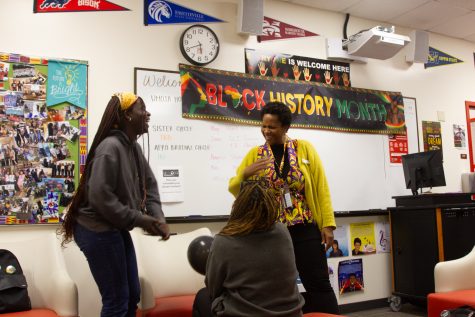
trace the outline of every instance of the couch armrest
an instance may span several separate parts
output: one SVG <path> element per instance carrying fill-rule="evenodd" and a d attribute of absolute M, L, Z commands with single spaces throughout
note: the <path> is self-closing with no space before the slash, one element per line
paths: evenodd
<path fill-rule="evenodd" d="M 444 262 L 440 262 L 436 264 L 434 271 L 435 291 L 438 292 L 446 292 L 460 290 L 475 289 L 475 247 L 470 253 L 463 257 L 458 259 Z"/>
<path fill-rule="evenodd" d="M 56 269 L 49 279 L 50 283 L 44 286 L 42 294 L 43 294 L 45 303 L 49 309 L 53 310 L 60 316 L 67 317 L 78 316 L 78 292 L 75 284 L 65 269 Z"/>

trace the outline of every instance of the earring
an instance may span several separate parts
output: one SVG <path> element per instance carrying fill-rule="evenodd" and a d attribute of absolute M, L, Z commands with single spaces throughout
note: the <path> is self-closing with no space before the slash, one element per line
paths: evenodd
<path fill-rule="evenodd" d="M 130 122 L 133 120 L 131 119 L 133 118 L 129 117 L 126 119 Z"/>

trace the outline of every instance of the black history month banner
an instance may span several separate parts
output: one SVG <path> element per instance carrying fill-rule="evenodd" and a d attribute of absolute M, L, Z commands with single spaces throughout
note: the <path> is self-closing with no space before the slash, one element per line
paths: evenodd
<path fill-rule="evenodd" d="M 401 93 L 335 86 L 326 84 L 297 81 L 281 78 L 271 78 L 232 72 L 216 70 L 180 64 L 181 89 L 182 101 L 182 115 L 187 118 L 221 120 L 256 125 L 260 124 L 260 111 L 268 101 L 281 101 L 288 105 L 293 115 L 293 127 L 322 129 L 352 132 L 382 134 L 405 134 L 405 125 L 403 101 Z"/>

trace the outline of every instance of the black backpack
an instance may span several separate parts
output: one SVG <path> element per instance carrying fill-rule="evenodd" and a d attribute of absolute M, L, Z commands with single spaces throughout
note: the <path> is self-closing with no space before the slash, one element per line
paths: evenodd
<path fill-rule="evenodd" d="M 447 310 L 442 311 L 440 315 L 442 317 L 475 317 L 475 309 L 469 306 L 464 306 L 453 309 Z"/>
<path fill-rule="evenodd" d="M 0 314 L 12 312 L 31 310 L 31 302 L 28 295 L 26 279 L 16 256 L 8 250 L 0 249 Z"/>

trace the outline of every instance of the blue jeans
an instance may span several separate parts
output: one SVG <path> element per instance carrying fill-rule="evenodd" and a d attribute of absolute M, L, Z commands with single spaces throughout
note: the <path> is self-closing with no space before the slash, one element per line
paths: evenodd
<path fill-rule="evenodd" d="M 101 294 L 103 307 L 102 306 L 101 317 L 135 317 L 138 303 L 140 299 L 140 284 L 138 276 L 137 261 L 134 246 L 129 232 L 116 230 L 101 232 L 90 231 L 77 223 L 74 232 L 74 239 L 77 244 L 86 257 L 92 274 Z"/>

